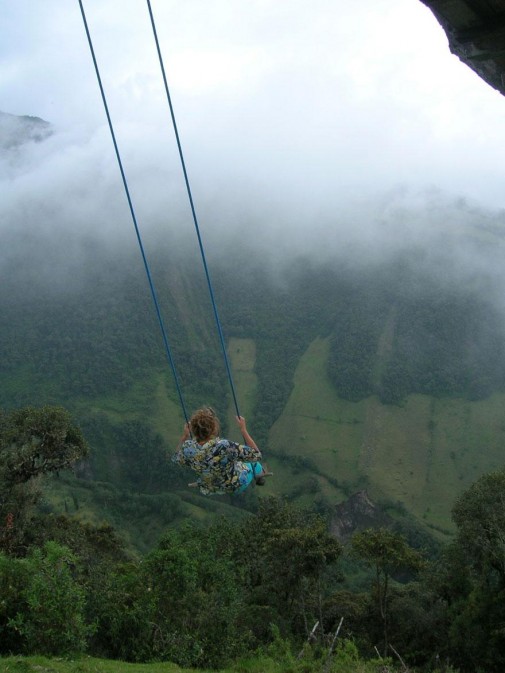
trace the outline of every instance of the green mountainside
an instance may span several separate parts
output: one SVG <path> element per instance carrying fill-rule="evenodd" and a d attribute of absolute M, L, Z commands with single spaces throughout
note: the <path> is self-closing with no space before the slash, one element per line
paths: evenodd
<path fill-rule="evenodd" d="M 499 302 L 500 286 L 488 269 L 459 274 L 446 260 L 429 260 L 416 249 L 367 263 L 351 258 L 322 263 L 304 257 L 274 264 L 260 257 L 223 251 L 210 264 L 242 413 L 275 475 L 263 492 L 284 495 L 325 512 L 359 489 L 366 488 L 372 498 L 390 507 L 408 511 L 438 534 L 451 530 L 450 511 L 457 495 L 483 473 L 503 465 L 505 382 L 505 329 Z M 166 460 L 179 438 L 184 420 L 164 353 L 144 274 L 136 253 L 116 250 L 101 252 L 92 245 L 70 281 L 51 286 L 41 281 L 28 253 L 23 268 L 10 267 L 0 300 L 4 325 L 0 337 L 1 406 L 8 408 L 25 405 L 62 404 L 76 416 L 93 451 L 88 462 L 80 466 L 76 477 L 61 476 L 52 482 L 44 506 L 48 512 L 67 512 L 91 521 L 110 520 L 140 548 L 147 548 L 166 526 L 187 517 L 204 517 L 222 513 L 239 518 L 243 507 L 254 509 L 260 488 L 242 498 L 204 498 L 186 487 L 189 475 Z M 152 257 L 153 273 L 188 409 L 211 403 L 223 420 L 223 431 L 238 439 L 233 420 L 233 410 L 208 295 L 198 261 L 158 246 Z M 497 233 L 476 230 L 474 245 L 496 255 L 503 241 Z"/>

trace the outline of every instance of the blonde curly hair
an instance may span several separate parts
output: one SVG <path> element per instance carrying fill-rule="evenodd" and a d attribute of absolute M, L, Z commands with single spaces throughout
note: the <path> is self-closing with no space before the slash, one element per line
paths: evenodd
<path fill-rule="evenodd" d="M 219 433 L 220 427 L 219 421 L 214 411 L 209 407 L 205 407 L 196 411 L 189 420 L 191 431 L 197 442 L 203 442 L 208 440 L 215 436 Z"/>

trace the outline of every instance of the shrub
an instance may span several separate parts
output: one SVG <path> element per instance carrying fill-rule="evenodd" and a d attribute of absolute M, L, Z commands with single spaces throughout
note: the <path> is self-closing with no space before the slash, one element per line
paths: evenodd
<path fill-rule="evenodd" d="M 76 571 L 76 558 L 68 548 L 53 542 L 47 542 L 42 549 L 35 549 L 28 558 L 17 562 L 27 570 L 28 581 L 21 593 L 20 611 L 9 622 L 10 627 L 15 629 L 24 639 L 24 648 L 28 653 L 51 654 L 61 654 L 85 651 L 87 637 L 93 630 L 84 622 L 85 593 L 72 574 Z"/>
<path fill-rule="evenodd" d="M 15 622 L 16 614 L 27 611 L 26 604 L 22 596 L 23 589 L 29 581 L 29 568 L 19 560 L 0 554 L 0 654 L 22 652 L 24 640 L 22 635 L 16 627 Z"/>

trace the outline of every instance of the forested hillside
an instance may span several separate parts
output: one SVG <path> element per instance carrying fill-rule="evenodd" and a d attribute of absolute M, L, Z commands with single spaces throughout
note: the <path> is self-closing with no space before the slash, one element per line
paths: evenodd
<path fill-rule="evenodd" d="M 224 228 L 210 236 L 209 262 L 241 409 L 274 475 L 263 489 L 251 488 L 240 496 L 204 497 L 187 485 L 193 478 L 169 459 L 182 431 L 183 419 L 138 252 L 115 221 L 98 234 L 82 206 L 53 226 L 50 206 L 38 226 L 9 227 L 0 264 L 2 272 L 0 352 L 0 654 L 92 655 L 136 662 L 171 660 L 183 666 L 220 667 L 235 661 L 240 670 L 369 671 L 392 669 L 391 654 L 422 670 L 503 671 L 503 506 L 505 425 L 504 228 L 500 217 L 472 211 L 464 203 L 447 208 L 448 219 L 397 211 L 382 223 L 325 221 L 307 245 L 270 231 L 252 217 L 236 239 Z M 148 255 L 188 409 L 211 403 L 223 421 L 223 433 L 239 438 L 200 258 L 173 215 L 174 229 L 147 228 Z M 7 659 L 4 666 L 31 670 L 29 661 Z M 315 627 L 314 642 L 304 642 Z"/>
<path fill-rule="evenodd" d="M 363 486 L 378 500 L 406 508 L 437 530 L 447 530 L 453 498 L 483 472 L 500 466 L 505 429 L 501 420 L 505 388 L 504 320 L 498 300 L 500 285 L 487 268 L 477 272 L 447 264 L 448 255 L 433 259 L 414 247 L 382 257 L 339 256 L 333 261 L 308 255 L 284 259 L 225 248 L 211 258 L 211 271 L 244 415 L 276 473 L 268 493 L 282 493 L 325 511 Z M 200 512 L 202 506 L 215 511 L 238 502 L 203 499 L 186 489 L 187 475 L 165 459 L 178 440 L 183 422 L 141 263 L 135 250 L 103 248 L 91 243 L 84 250 L 71 280 L 49 285 L 30 264 L 30 248 L 22 268 L 11 266 L 0 298 L 4 326 L 0 336 L 1 404 L 6 409 L 27 404 L 62 403 L 76 415 L 92 450 L 90 459 L 78 468 L 78 480 L 60 481 L 45 506 L 50 510 L 75 512 L 82 517 L 106 517 L 121 527 L 127 518 L 141 546 L 148 546 L 168 521 Z M 188 408 L 211 403 L 223 419 L 225 433 L 233 414 L 209 298 L 198 259 L 158 244 L 151 252 L 153 273 Z M 501 246 L 500 232 L 475 227 L 469 240 L 481 256 Z M 141 499 L 134 506 L 130 493 Z"/>

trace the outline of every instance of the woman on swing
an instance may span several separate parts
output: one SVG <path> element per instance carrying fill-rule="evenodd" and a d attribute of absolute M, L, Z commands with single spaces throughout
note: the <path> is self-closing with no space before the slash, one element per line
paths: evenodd
<path fill-rule="evenodd" d="M 199 476 L 198 480 L 188 485 L 194 487 L 199 487 L 201 493 L 205 495 L 239 493 L 243 491 L 254 481 L 256 485 L 264 485 L 266 476 L 270 476 L 260 463 L 261 453 L 253 439 L 247 431 L 245 418 L 237 415 L 236 420 L 244 440 L 244 445 L 219 437 L 220 425 L 215 413 L 209 406 L 196 411 L 186 425 L 173 461 L 182 465 L 191 467 Z"/>

